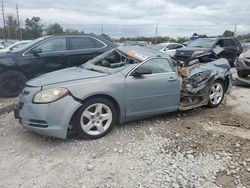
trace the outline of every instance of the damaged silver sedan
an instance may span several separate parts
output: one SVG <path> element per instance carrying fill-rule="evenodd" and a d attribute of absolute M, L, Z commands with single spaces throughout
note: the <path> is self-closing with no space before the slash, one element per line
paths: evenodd
<path fill-rule="evenodd" d="M 146 47 L 136 46 L 120 46 L 93 59 L 80 67 L 69 68 L 44 75 L 29 81 L 26 87 L 19 97 L 19 104 L 15 111 L 15 117 L 19 119 L 24 128 L 44 135 L 66 139 L 68 130 L 74 130 L 80 137 L 88 139 L 94 139 L 102 137 L 111 131 L 115 124 L 165 113 L 180 110 L 185 110 L 204 105 L 211 107 L 217 107 L 222 101 L 225 93 L 231 84 L 230 64 L 224 59 L 220 59 L 205 63 L 195 61 L 192 65 L 184 66 L 177 63 L 167 55 L 161 52 Z"/>

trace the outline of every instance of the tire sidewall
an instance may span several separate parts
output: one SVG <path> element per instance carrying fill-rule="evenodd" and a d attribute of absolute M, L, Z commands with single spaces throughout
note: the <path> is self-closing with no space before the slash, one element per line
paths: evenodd
<path fill-rule="evenodd" d="M 74 130 L 76 131 L 80 138 L 89 139 L 97 139 L 102 137 L 106 135 L 113 129 L 116 122 L 117 117 L 117 113 L 114 104 L 107 99 L 103 98 L 94 98 L 87 101 L 81 106 L 77 112 L 77 114 L 74 123 Z M 103 133 L 99 135 L 90 135 L 83 131 L 81 127 L 81 122 L 80 124 L 82 114 L 86 108 L 95 103 L 101 103 L 106 105 L 110 108 L 112 115 L 112 121 L 108 129 Z"/>
<path fill-rule="evenodd" d="M 208 107 L 213 108 L 217 107 L 221 104 L 224 99 L 226 89 L 225 88 L 225 84 L 220 80 L 215 80 L 215 81 L 212 86 L 209 92 L 208 99 Z M 221 101 L 217 104 L 213 104 L 210 99 L 210 94 L 211 90 L 214 85 L 215 84 L 217 83 L 221 84 L 221 85 L 223 88 L 223 95 Z"/>
<path fill-rule="evenodd" d="M 26 76 L 21 72 L 20 71 L 12 70 L 9 70 L 5 71 L 1 73 L 0 74 L 0 96 L 3 97 L 15 97 L 19 94 L 20 94 L 25 85 L 25 84 L 27 80 Z M 4 89 L 2 85 L 2 81 L 4 81 L 4 79 L 8 76 L 15 76 L 22 81 L 22 85 L 19 91 L 14 92 L 10 92 Z"/>

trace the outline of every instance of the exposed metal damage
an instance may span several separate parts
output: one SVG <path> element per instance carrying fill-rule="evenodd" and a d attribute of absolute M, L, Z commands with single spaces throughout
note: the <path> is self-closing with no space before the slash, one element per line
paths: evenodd
<path fill-rule="evenodd" d="M 212 71 L 207 70 L 207 71 L 200 72 L 195 74 L 192 74 L 192 67 L 181 67 L 183 68 L 179 69 L 180 76 L 182 80 L 181 91 L 181 97 L 179 110 L 186 110 L 198 107 L 207 104 L 208 100 L 209 94 L 211 87 L 215 80 L 215 75 L 212 74 Z M 188 69 L 189 74 L 185 75 L 182 73 L 188 71 L 185 69 Z"/>
<path fill-rule="evenodd" d="M 224 89 L 228 89 L 231 85 L 231 80 L 230 65 L 226 59 L 214 59 L 208 62 L 202 62 L 199 58 L 194 60 L 190 61 L 188 65 L 184 66 L 184 64 L 180 62 L 176 62 L 177 66 L 178 73 L 181 80 L 181 98 L 179 108 L 181 110 L 186 110 L 209 104 L 208 103 L 209 98 L 211 87 L 217 79 L 226 78 L 226 84 Z M 219 71 L 218 68 L 222 68 Z"/>

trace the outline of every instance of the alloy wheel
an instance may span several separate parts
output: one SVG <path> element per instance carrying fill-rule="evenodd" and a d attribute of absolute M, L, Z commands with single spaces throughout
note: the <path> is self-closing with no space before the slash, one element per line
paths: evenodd
<path fill-rule="evenodd" d="M 221 83 L 217 82 L 216 84 L 215 82 L 211 89 L 210 94 L 210 102 L 214 105 L 216 105 L 220 103 L 223 98 L 224 90 L 223 85 L 222 87 Z"/>
<path fill-rule="evenodd" d="M 110 126 L 112 122 L 112 112 L 110 108 L 105 104 L 101 103 L 94 103 L 87 107 L 83 112 L 80 119 L 81 122 L 80 122 L 82 130 L 86 133 L 90 135 L 95 136 L 99 135 L 105 132 Z"/>

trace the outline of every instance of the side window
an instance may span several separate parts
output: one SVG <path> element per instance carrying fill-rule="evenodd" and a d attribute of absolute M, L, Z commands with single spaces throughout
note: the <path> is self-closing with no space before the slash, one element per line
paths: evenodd
<path fill-rule="evenodd" d="M 223 43 L 222 40 L 219 40 L 216 44 L 216 46 L 223 47 Z"/>
<path fill-rule="evenodd" d="M 166 48 L 166 50 L 176 49 L 175 48 L 175 44 L 169 44 Z"/>
<path fill-rule="evenodd" d="M 91 49 L 94 48 L 94 44 L 90 38 L 88 37 L 71 37 L 69 38 L 70 42 L 70 49 L 73 50 L 87 49 Z"/>
<path fill-rule="evenodd" d="M 41 50 L 41 53 L 53 52 L 60 51 L 65 51 L 66 49 L 66 38 L 61 37 L 59 38 L 55 38 L 44 42 L 40 44 L 33 49 L 37 50 L 37 49 Z"/>
<path fill-rule="evenodd" d="M 182 48 L 183 46 L 182 45 L 178 45 L 177 43 L 176 49 Z"/>
<path fill-rule="evenodd" d="M 220 40 L 217 45 L 219 45 L 221 47 L 229 47 L 234 46 L 234 44 L 232 40 L 230 39 L 222 39 L 224 40 Z"/>
<path fill-rule="evenodd" d="M 156 73 L 160 73 L 173 72 L 173 69 L 170 63 L 169 63 L 167 59 L 160 58 L 157 58 L 149 60 L 148 61 L 141 65 L 141 66 L 146 68 L 151 69 L 153 74 Z"/>
<path fill-rule="evenodd" d="M 224 47 L 229 47 L 234 46 L 234 44 L 232 40 L 230 39 L 225 39 L 224 41 L 223 39 Z"/>
<path fill-rule="evenodd" d="M 106 45 L 101 42 L 93 38 L 91 38 L 92 42 L 94 43 L 94 47 L 97 48 L 101 48 L 106 47 L 104 46 Z"/>

